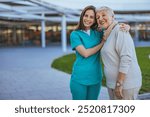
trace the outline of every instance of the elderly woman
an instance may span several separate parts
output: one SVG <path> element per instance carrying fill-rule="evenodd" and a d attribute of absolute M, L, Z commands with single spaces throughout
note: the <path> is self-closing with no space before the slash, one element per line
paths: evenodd
<path fill-rule="evenodd" d="M 101 50 L 102 62 L 103 60 L 104 66 L 104 73 L 106 77 L 106 82 L 108 89 L 110 99 L 116 99 L 133 100 L 137 98 L 139 90 L 140 90 L 142 82 L 141 71 L 137 61 L 137 59 L 134 45 L 133 40 L 128 32 L 123 31 L 119 29 L 119 25 L 118 24 L 114 19 L 114 13 L 112 9 L 108 7 L 101 7 L 101 8 L 97 10 L 96 18 L 99 26 L 104 28 L 105 29 L 111 28 L 112 30 L 104 45 Z"/>

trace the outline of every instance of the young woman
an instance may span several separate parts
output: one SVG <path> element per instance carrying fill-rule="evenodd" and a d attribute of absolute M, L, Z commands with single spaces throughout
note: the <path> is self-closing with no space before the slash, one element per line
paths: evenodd
<path fill-rule="evenodd" d="M 100 53 L 99 51 L 102 47 L 107 37 L 108 32 L 111 32 L 108 30 L 107 29 L 106 34 L 104 38 L 103 35 L 103 31 L 99 32 L 95 29 L 97 29 L 96 16 L 95 7 L 93 6 L 87 6 L 82 12 L 80 18 L 80 20 L 76 29 L 76 30 L 73 31 L 70 36 L 71 44 L 72 49 L 76 51 L 76 60 L 73 67 L 70 84 L 71 94 L 72 92 L 72 98 L 75 100 L 96 100 L 98 97 L 101 86 L 102 74 L 102 67 L 100 61 Z"/>

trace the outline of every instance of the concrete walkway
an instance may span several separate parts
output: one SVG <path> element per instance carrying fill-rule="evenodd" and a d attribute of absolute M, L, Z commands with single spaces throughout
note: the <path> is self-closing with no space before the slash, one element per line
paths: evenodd
<path fill-rule="evenodd" d="M 39 48 L 31 47 L 33 48 L 0 48 L 0 99 L 3 100 L 8 100 L 6 99 L 13 100 L 63 100 L 71 100 L 70 88 L 69 87 L 70 75 L 60 71 L 54 69 L 50 67 L 50 65 L 54 59 L 60 56 L 64 55 L 64 53 L 62 53 L 61 47 L 56 46 L 52 46 L 44 49 L 39 47 Z M 102 88 L 99 98 L 100 99 L 109 99 L 108 96 L 107 90 L 106 88 Z M 72 52 L 70 48 L 69 50 L 66 54 Z"/>

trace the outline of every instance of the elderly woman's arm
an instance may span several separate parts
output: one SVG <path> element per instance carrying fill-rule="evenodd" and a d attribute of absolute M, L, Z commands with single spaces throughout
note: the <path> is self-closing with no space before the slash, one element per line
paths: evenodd
<path fill-rule="evenodd" d="M 128 72 L 132 59 L 134 44 L 133 45 L 133 40 L 130 35 L 129 32 L 127 32 L 119 31 L 118 34 L 116 44 L 116 50 L 119 56 L 120 60 L 119 69 L 118 78 L 116 84 L 115 92 L 117 97 L 120 98 L 122 98 L 123 94 L 122 96 L 122 88 L 123 82 L 125 78 L 125 77 Z"/>

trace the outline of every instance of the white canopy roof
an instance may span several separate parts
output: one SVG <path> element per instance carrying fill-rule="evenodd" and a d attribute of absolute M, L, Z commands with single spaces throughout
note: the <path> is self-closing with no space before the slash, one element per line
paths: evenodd
<path fill-rule="evenodd" d="M 150 12 L 150 0 L 43 0 L 53 4 L 67 8 L 74 9 L 82 9 L 87 6 L 89 5 L 93 5 L 98 8 L 102 6 L 107 6 L 112 8 L 113 10 L 118 11 L 145 11 L 149 10 Z"/>
<path fill-rule="evenodd" d="M 43 20 L 55 22 L 60 22 L 62 19 L 62 15 L 65 14 L 68 22 L 76 22 L 79 20 L 79 16 L 81 11 L 85 6 L 92 5 L 96 6 L 97 8 L 103 6 L 108 6 L 112 8 L 113 10 L 121 13 L 126 12 L 125 14 L 116 14 L 116 18 L 121 21 L 131 21 L 136 22 L 134 21 L 142 22 L 144 21 L 149 22 L 150 20 L 150 0 L 0 0 L 0 19 L 6 19 L 25 20 Z"/>

